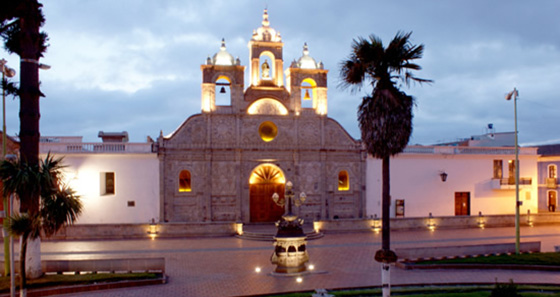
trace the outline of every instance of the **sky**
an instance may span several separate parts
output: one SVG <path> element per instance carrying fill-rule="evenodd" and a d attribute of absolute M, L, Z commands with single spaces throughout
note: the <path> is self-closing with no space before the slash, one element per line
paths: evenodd
<path fill-rule="evenodd" d="M 435 81 L 430 84 L 402 86 L 402 90 L 416 99 L 411 144 L 429 145 L 484 134 L 490 122 L 497 132 L 514 132 L 514 103 L 503 98 L 515 87 L 520 91 L 517 104 L 519 141 L 523 145 L 560 143 L 560 93 L 560 0 L 526 1 L 496 0 L 451 1 L 447 0 L 349 1 L 301 1 L 211 0 L 207 1 L 181 0 L 84 0 L 42 1 L 46 22 L 42 29 L 49 35 L 49 46 L 41 62 L 53 68 L 40 71 L 41 90 L 47 97 L 41 99 L 41 115 L 40 128 L 42 136 L 82 136 L 85 142 L 98 142 L 98 131 L 111 132 L 127 131 L 132 142 L 145 142 L 148 135 L 155 140 L 161 132 L 168 136 L 190 116 L 201 112 L 201 64 L 220 49 L 221 38 L 225 39 L 228 52 L 241 59 L 241 65 L 248 66 L 249 51 L 247 45 L 254 30 L 260 27 L 264 8 L 268 9 L 270 26 L 281 33 L 284 44 L 284 67 L 301 56 L 304 42 L 308 43 L 310 55 L 328 68 L 328 116 L 335 119 L 355 138 L 360 138 L 356 112 L 362 97 L 371 91 L 370 85 L 354 91 L 340 88 L 339 64 L 349 56 L 353 39 L 373 34 L 381 38 L 385 45 L 400 31 L 412 32 L 411 42 L 425 45 L 424 57 L 416 62 L 423 68 L 414 75 Z M 19 101 L 7 98 L 7 134 L 13 135 L 19 132 Z M 0 54 L 18 74 L 14 79 L 19 80 L 19 58 L 1 49 Z"/>

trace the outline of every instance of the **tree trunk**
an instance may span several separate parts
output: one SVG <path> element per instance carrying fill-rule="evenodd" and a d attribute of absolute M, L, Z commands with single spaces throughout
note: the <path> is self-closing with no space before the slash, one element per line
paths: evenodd
<path fill-rule="evenodd" d="M 390 158 L 391 157 L 387 156 L 382 159 L 382 249 L 385 253 L 390 250 L 390 206 L 391 202 L 390 189 Z M 381 267 L 382 271 L 382 297 L 390 297 L 390 263 L 383 262 Z"/>
<path fill-rule="evenodd" d="M 382 160 L 382 250 L 386 251 L 390 250 L 390 206 L 391 202 L 390 189 L 390 166 L 389 168 L 390 161 L 390 157 L 384 157 Z"/>
<path fill-rule="evenodd" d="M 20 150 L 21 160 L 30 165 L 38 165 L 39 161 L 39 120 L 40 116 L 39 99 L 40 95 L 39 84 L 39 74 L 38 61 L 40 57 L 41 40 L 40 35 L 40 22 L 35 18 L 36 12 L 41 8 L 36 0 L 26 0 L 25 7 L 26 5 L 27 14 L 19 19 L 21 31 L 20 48 L 20 91 L 19 95 L 20 99 L 20 130 L 19 134 L 20 142 Z M 21 212 L 28 212 L 31 217 L 38 212 L 39 204 L 39 197 L 20 197 L 21 201 Z"/>
<path fill-rule="evenodd" d="M 21 236 L 20 241 L 20 296 L 25 296 L 26 294 L 26 269 L 25 271 L 26 263 L 26 254 L 27 248 L 28 234 L 25 233 Z"/>
<path fill-rule="evenodd" d="M 40 111 L 39 100 L 41 93 L 39 87 L 39 60 L 41 56 L 42 40 L 40 32 L 41 20 L 38 16 L 40 13 L 40 5 L 37 0 L 24 0 L 23 5 L 26 12 L 19 20 L 20 30 L 20 52 L 18 53 L 20 57 L 20 88 L 19 92 L 20 104 L 20 130 L 19 134 L 20 142 L 20 159 L 29 165 L 34 166 L 38 166 L 39 162 L 39 142 L 40 136 L 39 127 Z M 27 212 L 30 217 L 35 217 L 39 210 L 39 195 L 32 197 L 20 197 L 21 206 L 19 210 L 23 213 Z M 30 252 L 30 256 L 40 262 L 40 249 L 34 249 Z M 24 293 L 25 287 L 25 270 L 22 270 L 21 276 L 22 280 L 22 294 Z M 21 261 L 25 261 L 26 248 L 21 250 L 25 254 Z M 37 274 L 35 266 L 32 270 L 33 275 Z M 39 263 L 39 273 L 43 272 L 42 271 Z M 27 248 L 27 237 L 24 244 Z M 21 268 L 25 268 L 24 263 Z"/>
<path fill-rule="evenodd" d="M 41 241 L 39 236 L 38 238 L 32 239 L 30 238 L 28 239 L 26 257 L 26 277 L 29 279 L 37 279 L 43 275 L 42 271 L 41 262 Z"/>

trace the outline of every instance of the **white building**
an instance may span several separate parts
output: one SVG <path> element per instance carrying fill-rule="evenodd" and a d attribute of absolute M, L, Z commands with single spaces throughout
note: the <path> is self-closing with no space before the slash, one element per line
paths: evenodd
<path fill-rule="evenodd" d="M 408 146 L 404 152 L 391 159 L 391 192 L 392 198 L 391 213 L 392 217 L 427 217 L 430 213 L 435 216 L 478 215 L 480 211 L 483 215 L 503 214 L 515 214 L 515 188 L 514 169 L 515 149 L 511 147 L 469 147 L 447 146 Z M 537 148 L 521 148 L 519 153 L 520 175 L 520 199 L 523 203 L 520 209 L 520 213 L 537 213 L 538 209 L 537 160 L 538 162 Z M 370 157 L 367 162 L 366 191 L 368 215 L 381 215 L 381 161 Z"/>
<path fill-rule="evenodd" d="M 110 142 L 86 143 L 82 142 L 82 137 L 42 137 L 40 145 L 41 158 L 45 157 L 49 152 L 56 157 L 64 157 L 63 162 L 67 167 L 64 169 L 66 181 L 77 193 L 81 198 L 84 207 L 77 223 L 81 224 L 110 224 L 133 223 L 147 223 L 153 219 L 159 221 L 159 163 L 156 153 L 152 150 L 153 144 L 149 142 L 144 143 Z"/>

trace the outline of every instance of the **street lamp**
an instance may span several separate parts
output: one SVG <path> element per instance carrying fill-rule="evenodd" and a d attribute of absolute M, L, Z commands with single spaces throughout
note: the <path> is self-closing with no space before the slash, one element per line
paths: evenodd
<path fill-rule="evenodd" d="M 7 76 L 9 78 L 15 76 L 16 72 L 14 69 L 10 68 L 6 65 L 7 61 L 5 59 L 1 59 L 3 60 L 0 60 L 0 70 L 2 73 L 2 82 L 3 86 L 2 91 L 3 115 L 3 126 L 2 130 L 3 132 L 2 139 L 3 143 L 2 150 L 2 158 L 4 158 L 6 154 L 6 129 L 5 96 L 5 91 L 4 82 Z"/>
<path fill-rule="evenodd" d="M 518 91 L 515 87 L 512 92 L 508 93 L 505 98 L 507 100 L 511 100 L 513 97 L 514 105 L 515 141 L 515 164 L 514 162 L 515 170 L 515 206 L 515 224 L 516 240 L 515 244 L 516 254 L 520 254 L 520 206 L 521 202 L 519 200 L 519 162 L 518 158 L 519 152 L 518 138 L 517 115 L 517 105 Z"/>
<path fill-rule="evenodd" d="M 8 67 L 6 59 L 0 59 L 0 70 L 2 73 L 2 107 L 3 115 L 2 138 L 2 160 L 4 160 L 6 156 L 7 139 L 6 122 L 5 89 L 4 83 L 6 79 L 6 77 L 10 78 L 15 76 L 16 72 L 14 69 Z M 13 237 L 7 234 L 6 235 L 10 238 L 8 242 L 4 241 L 4 249 L 5 255 L 8 255 L 10 261 L 5 261 L 5 275 L 8 270 L 10 271 L 11 289 L 11 296 L 15 296 L 15 283 L 13 261 Z M 11 196 L 4 201 L 4 208 L 5 218 L 3 232 L 7 232 L 7 228 L 8 222 L 7 218 L 12 214 L 13 203 Z"/>

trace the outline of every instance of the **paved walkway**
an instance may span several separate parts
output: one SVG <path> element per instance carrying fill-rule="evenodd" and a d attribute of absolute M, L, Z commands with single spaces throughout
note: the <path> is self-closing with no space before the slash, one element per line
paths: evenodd
<path fill-rule="evenodd" d="M 43 259 L 123 258 L 128 257 L 165 257 L 169 283 L 165 285 L 110 290 L 78 294 L 75 296 L 163 296 L 215 297 L 240 296 L 306 290 L 374 286 L 380 286 L 380 265 L 373 260 L 374 252 L 380 248 L 381 235 L 372 233 L 354 233 L 350 234 L 326 234 L 323 238 L 307 242 L 310 261 L 320 273 L 305 275 L 299 284 L 294 277 L 277 277 L 269 275 L 275 267 L 269 261 L 273 248 L 271 242 L 259 242 L 243 240 L 234 237 L 218 238 L 93 241 L 43 242 L 42 247 Z M 392 267 L 391 280 L 393 285 L 447 283 L 494 283 L 496 279 L 502 283 L 512 279 L 517 283 L 551 283 L 560 284 L 560 274 L 556 272 L 491 270 L 404 270 Z M 514 242 L 514 228 L 420 231 L 398 231 L 392 233 L 392 248 L 403 247 L 451 245 Z M 542 251 L 554 251 L 554 245 L 560 245 L 560 226 L 544 226 L 521 229 L 522 241 L 542 241 Z M 256 266 L 262 269 L 260 273 L 255 272 Z"/>

